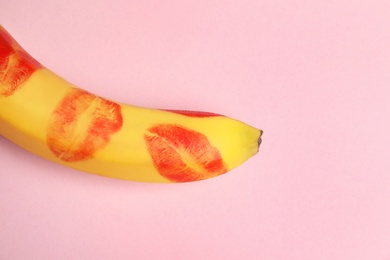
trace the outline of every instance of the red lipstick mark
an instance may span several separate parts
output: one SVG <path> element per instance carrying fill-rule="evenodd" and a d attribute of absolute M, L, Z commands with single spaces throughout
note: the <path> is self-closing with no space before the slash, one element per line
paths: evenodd
<path fill-rule="evenodd" d="M 101 98 L 86 91 L 78 89 L 72 89 L 63 99 L 54 111 L 51 116 L 47 130 L 47 145 L 57 158 L 67 162 L 72 162 L 84 160 L 91 158 L 96 151 L 105 147 L 110 140 L 110 136 L 121 129 L 123 122 L 120 105 L 108 100 Z"/>
<path fill-rule="evenodd" d="M 191 117 L 201 117 L 199 118 L 206 117 L 223 116 L 223 115 L 215 113 L 209 112 L 197 111 L 181 110 L 177 110 L 163 109 L 161 110 L 175 113 Z"/>
<path fill-rule="evenodd" d="M 35 60 L 13 39 L 11 35 L 0 26 L 0 96 L 9 96 L 15 93 L 21 86 L 31 75 L 33 72 L 42 66 Z"/>
<path fill-rule="evenodd" d="M 210 144 L 206 136 L 199 132 L 176 125 L 170 124 L 159 124 L 149 129 L 144 136 L 147 146 L 155 166 L 161 175 L 174 182 L 185 182 L 201 180 L 220 175 L 227 171 L 219 152 L 215 147 Z"/>

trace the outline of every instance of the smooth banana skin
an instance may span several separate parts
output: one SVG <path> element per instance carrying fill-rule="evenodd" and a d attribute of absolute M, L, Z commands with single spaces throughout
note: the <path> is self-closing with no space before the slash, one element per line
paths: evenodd
<path fill-rule="evenodd" d="M 95 95 L 73 85 L 47 69 L 29 55 L 11 36 L 4 28 L 0 25 L 0 134 L 26 150 L 54 162 L 79 170 L 104 176 L 135 181 L 150 182 L 186 182 L 202 180 L 221 175 L 236 167 L 257 153 L 261 140 L 262 131 L 236 120 L 218 114 L 203 112 L 153 109 L 119 103 Z"/>

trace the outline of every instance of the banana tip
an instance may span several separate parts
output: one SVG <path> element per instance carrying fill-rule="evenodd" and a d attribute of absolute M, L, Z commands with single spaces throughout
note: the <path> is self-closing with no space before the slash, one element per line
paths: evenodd
<path fill-rule="evenodd" d="M 261 139 L 263 132 L 262 130 L 259 130 L 260 134 L 259 133 L 258 144 L 258 151 L 260 147 L 260 146 L 262 142 L 262 137 Z"/>

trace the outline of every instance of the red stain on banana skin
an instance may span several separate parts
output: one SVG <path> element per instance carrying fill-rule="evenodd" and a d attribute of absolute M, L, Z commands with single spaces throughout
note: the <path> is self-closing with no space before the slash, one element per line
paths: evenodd
<path fill-rule="evenodd" d="M 198 111 L 183 110 L 179 110 L 163 109 L 163 111 L 165 111 L 170 112 L 187 116 L 192 117 L 200 117 L 198 118 L 208 117 L 223 116 L 223 115 L 215 113 L 210 112 Z"/>
<path fill-rule="evenodd" d="M 0 26 L 0 96 L 10 96 L 16 92 L 26 80 L 30 77 L 33 72 L 42 66 L 25 51 L 12 37 L 4 28 Z"/>
<path fill-rule="evenodd" d="M 109 143 L 111 135 L 117 132 L 121 129 L 123 122 L 120 105 L 80 89 L 72 89 L 63 99 L 54 111 L 51 116 L 47 130 L 47 145 L 57 158 L 67 162 L 72 162 L 84 160 L 91 158 L 96 151 L 103 148 Z"/>
<path fill-rule="evenodd" d="M 228 171 L 227 170 L 219 152 L 215 147 L 210 144 L 206 136 L 199 132 L 176 125 L 170 124 L 159 124 L 149 129 L 144 137 L 149 151 L 155 166 L 161 175 L 174 182 L 188 182 L 206 179 L 220 175 Z"/>

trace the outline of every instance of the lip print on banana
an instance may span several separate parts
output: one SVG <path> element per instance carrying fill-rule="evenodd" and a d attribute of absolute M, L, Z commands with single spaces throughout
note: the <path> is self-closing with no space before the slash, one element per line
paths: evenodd
<path fill-rule="evenodd" d="M 210 178 L 225 173 L 227 170 L 219 152 L 216 148 L 211 145 L 206 136 L 199 132 L 176 125 L 168 124 L 160 124 L 149 129 L 145 136 L 146 143 L 155 165 L 161 175 L 175 182 L 184 182 L 200 180 Z"/>
<path fill-rule="evenodd" d="M 27 53 L 4 29 L 0 24 L 0 97 L 2 96 L 6 97 L 10 96 L 16 92 L 31 75 L 34 71 L 38 69 L 42 66 Z"/>
<path fill-rule="evenodd" d="M 104 148 L 106 144 L 110 141 L 110 136 L 121 129 L 123 121 L 121 113 L 121 107 L 115 103 L 99 97 L 86 91 L 78 89 L 71 89 L 61 102 L 53 112 L 47 128 L 47 144 L 52 152 L 59 158 L 64 161 L 69 162 L 84 160 L 92 157 L 95 151 Z"/>

